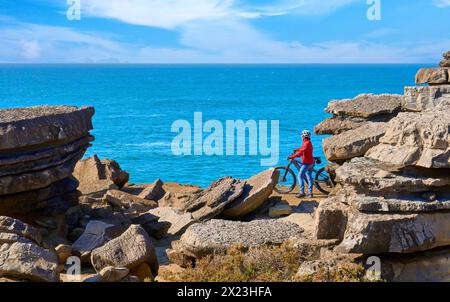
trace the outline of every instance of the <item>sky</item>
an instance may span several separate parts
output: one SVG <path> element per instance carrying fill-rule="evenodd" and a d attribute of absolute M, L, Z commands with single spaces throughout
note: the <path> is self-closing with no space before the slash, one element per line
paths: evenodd
<path fill-rule="evenodd" d="M 443 52 L 450 50 L 450 0 L 13 0 L 0 0 L 0 62 L 5 63 L 438 63 Z"/>

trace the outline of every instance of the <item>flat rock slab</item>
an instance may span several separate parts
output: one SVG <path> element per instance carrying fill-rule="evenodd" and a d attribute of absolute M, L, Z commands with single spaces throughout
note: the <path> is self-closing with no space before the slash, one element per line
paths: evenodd
<path fill-rule="evenodd" d="M 38 244 L 42 244 L 42 236 L 40 232 L 35 228 L 17 219 L 12 218 L 4 216 L 0 216 L 0 233 L 15 234 L 19 236 L 30 240 Z"/>
<path fill-rule="evenodd" d="M 362 213 L 358 211 L 352 211 L 348 218 L 348 222 L 343 241 L 336 247 L 336 251 L 343 253 L 368 254 L 399 253 L 412 253 L 429 250 L 439 247 L 450 245 L 450 212 L 406 214 L 372 214 Z"/>
<path fill-rule="evenodd" d="M 423 84 L 427 83 L 431 85 L 437 85 L 450 84 L 450 68 L 421 68 L 416 75 L 416 81 L 415 79 L 416 84 Z"/>
<path fill-rule="evenodd" d="M 106 267 L 110 266 L 117 267 L 123 267 L 132 270 L 139 267 L 142 263 L 147 263 L 151 269 L 153 276 L 157 276 L 159 267 L 155 249 L 149 237 L 144 229 L 137 225 L 133 225 L 120 236 L 110 241 L 101 247 L 97 248 L 92 252 L 91 259 L 92 264 L 96 271 L 99 272 Z"/>
<path fill-rule="evenodd" d="M 368 151 L 367 157 L 394 164 L 413 165 L 428 168 L 450 168 L 450 111 L 430 111 L 418 113 L 401 113 L 395 118 L 388 123 L 385 136 L 380 139 L 381 144 Z"/>
<path fill-rule="evenodd" d="M 173 244 L 173 248 L 177 252 L 197 259 L 209 254 L 225 252 L 229 248 L 236 245 L 241 245 L 247 248 L 270 244 L 279 245 L 293 237 L 297 237 L 302 235 L 303 229 L 294 223 L 277 220 L 257 220 L 249 222 L 244 222 L 220 220 L 212 220 L 204 223 L 198 223 L 191 226 L 188 229 L 178 242 Z"/>
<path fill-rule="evenodd" d="M 56 253 L 45 249 L 33 243 L 26 243 L 16 242 L 11 244 L 4 244 L 0 246 L 0 277 L 5 277 L 16 278 L 20 280 L 26 280 L 40 282 L 59 282 L 58 259 Z"/>
<path fill-rule="evenodd" d="M 258 209 L 271 195 L 278 181 L 279 175 L 279 171 L 274 169 L 270 169 L 252 177 L 245 182 L 244 191 L 238 198 L 229 204 L 223 213 L 227 217 L 242 217 Z"/>
<path fill-rule="evenodd" d="M 439 106 L 440 104 L 444 103 L 450 99 L 450 85 L 436 85 L 432 86 L 411 86 L 405 87 L 405 96 L 403 105 L 403 109 L 410 111 L 414 111 L 419 112 L 427 110 L 432 110 Z"/>
<path fill-rule="evenodd" d="M 325 111 L 337 116 L 347 116 L 364 118 L 368 118 L 379 115 L 395 114 L 402 109 L 401 108 L 404 97 L 402 95 L 386 94 L 379 95 L 369 94 L 362 94 L 353 99 L 337 100 L 329 102 L 328 106 Z"/>
<path fill-rule="evenodd" d="M 380 194 L 392 194 L 402 192 L 424 192 L 441 187 L 445 187 L 450 185 L 450 176 L 445 171 L 432 175 L 422 174 L 406 168 L 388 163 L 381 162 L 370 158 L 355 158 L 345 164 L 336 170 L 336 180 L 338 183 L 352 185 L 358 192 L 377 192 Z"/>
<path fill-rule="evenodd" d="M 80 161 L 76 164 L 73 174 L 80 184 L 79 190 L 84 194 L 96 194 L 100 195 L 110 189 L 118 189 L 124 186 L 129 181 L 129 174 L 125 171 L 123 171 L 118 163 L 112 160 L 104 159 L 106 160 L 100 160 L 95 154 L 94 156 Z"/>
<path fill-rule="evenodd" d="M 217 216 L 230 204 L 239 198 L 243 193 L 246 185 L 245 181 L 235 179 L 231 177 L 226 177 L 212 183 L 208 188 L 195 193 L 167 193 L 159 203 L 160 206 L 165 206 L 172 205 L 182 211 L 191 213 L 194 220 L 199 222 L 211 219 Z"/>
<path fill-rule="evenodd" d="M 153 216 L 158 217 L 158 223 L 169 223 L 170 225 L 166 233 L 172 235 L 177 235 L 181 234 L 191 225 L 195 222 L 191 213 L 184 213 L 180 212 L 175 209 L 167 207 L 160 207 L 149 211 L 148 213 Z"/>
<path fill-rule="evenodd" d="M 323 146 L 324 152 L 328 160 L 334 162 L 347 160 L 356 157 L 364 156 L 366 152 L 379 143 L 380 138 L 384 136 L 387 127 L 387 123 L 366 123 L 366 124 L 356 129 L 347 131 L 323 140 Z"/>
<path fill-rule="evenodd" d="M 80 255 L 84 255 L 88 254 L 98 247 L 102 246 L 109 239 L 105 231 L 112 226 L 101 221 L 90 221 L 86 227 L 85 231 L 72 246 L 73 253 Z"/>
<path fill-rule="evenodd" d="M 356 129 L 368 122 L 367 119 L 361 118 L 344 117 L 340 116 L 335 116 L 326 119 L 317 125 L 314 130 L 315 134 L 322 135 L 337 135 L 346 131 Z"/>
<path fill-rule="evenodd" d="M 0 109 L 0 149 L 1 151 L 18 149 L 31 146 L 35 146 L 53 143 L 59 141 L 71 141 L 88 135 L 88 132 L 93 129 L 92 118 L 94 111 L 94 107 L 83 107 L 79 108 L 67 106 L 41 106 L 36 107 L 9 109 Z"/>

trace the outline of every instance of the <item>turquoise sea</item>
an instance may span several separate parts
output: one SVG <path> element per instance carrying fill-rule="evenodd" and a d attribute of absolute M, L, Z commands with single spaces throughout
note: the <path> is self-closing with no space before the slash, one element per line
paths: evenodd
<path fill-rule="evenodd" d="M 417 65 L 0 65 L 0 108 L 42 105 L 93 105 L 96 110 L 93 134 L 97 137 L 87 155 L 97 154 L 102 158 L 116 159 L 131 175 L 131 180 L 136 183 L 147 183 L 159 178 L 164 180 L 205 186 L 218 178 L 229 175 L 240 178 L 246 178 L 267 168 L 260 166 L 260 156 L 174 156 L 171 151 L 171 141 L 177 134 L 171 132 L 172 122 L 181 119 L 193 122 L 194 112 L 202 112 L 204 121 L 213 119 L 221 121 L 225 124 L 225 120 L 280 120 L 280 164 L 284 164 L 292 149 L 300 145 L 299 130 L 312 128 L 329 115 L 323 111 L 330 99 L 351 98 L 362 93 L 403 93 L 403 86 L 414 84 L 414 75 L 421 66 Z M 316 156 L 323 156 L 321 145 L 322 137 L 313 136 Z"/>

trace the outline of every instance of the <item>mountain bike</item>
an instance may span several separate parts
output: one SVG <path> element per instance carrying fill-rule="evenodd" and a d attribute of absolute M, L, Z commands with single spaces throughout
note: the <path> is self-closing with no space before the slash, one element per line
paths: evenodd
<path fill-rule="evenodd" d="M 281 166 L 274 168 L 280 171 L 280 174 L 278 183 L 274 189 L 277 193 L 284 194 L 288 194 L 292 192 L 295 188 L 297 184 L 297 176 L 301 168 L 302 164 L 298 161 L 294 159 L 290 159 L 290 163 L 286 166 Z M 334 187 L 335 185 L 333 181 L 324 168 L 316 170 L 315 166 L 323 163 L 320 157 L 314 157 L 313 177 L 313 181 L 316 188 L 322 193 L 328 195 Z M 297 173 L 294 173 L 292 166 L 293 166 L 297 169 Z M 305 182 L 307 182 L 305 176 Z"/>

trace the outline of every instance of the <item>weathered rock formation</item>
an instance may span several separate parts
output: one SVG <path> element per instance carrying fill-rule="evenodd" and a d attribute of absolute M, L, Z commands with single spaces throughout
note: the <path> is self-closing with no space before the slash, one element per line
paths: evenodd
<path fill-rule="evenodd" d="M 341 164 L 335 170 L 336 188 L 331 196 L 319 206 L 316 215 L 316 224 L 315 235 L 317 239 L 335 239 L 339 241 L 334 250 L 338 254 L 347 254 L 378 255 L 383 258 L 382 277 L 392 281 L 446 281 L 450 270 L 448 249 L 450 245 L 450 87 L 448 80 L 448 70 L 444 68 L 421 69 L 415 78 L 418 84 L 428 83 L 433 86 L 406 87 L 404 98 L 399 98 L 400 106 L 386 111 L 396 114 L 380 126 L 366 132 L 363 127 L 371 127 L 368 123 L 354 130 L 337 131 L 338 135 L 324 141 L 324 148 L 329 160 Z M 345 101 L 341 104 L 361 111 L 359 102 Z M 384 103 L 375 102 L 371 105 L 384 109 Z M 332 109 L 330 113 L 339 114 L 343 109 Z M 336 108 L 336 103 L 332 102 L 329 107 Z"/>
<path fill-rule="evenodd" d="M 93 127 L 91 120 L 95 110 L 91 107 L 78 108 L 65 106 L 43 106 L 39 107 L 8 109 L 0 109 L 0 213 L 21 213 L 40 208 L 63 207 L 77 199 L 77 181 L 71 177 L 76 163 L 82 158 L 92 139 L 89 132 Z"/>
<path fill-rule="evenodd" d="M 195 260 L 211 254 L 220 253 L 224 253 L 229 248 L 233 246 L 239 245 L 245 248 L 256 247 L 264 245 L 279 245 L 293 237 L 300 237 L 303 231 L 298 225 L 292 223 L 279 220 L 256 220 L 249 222 L 245 222 L 221 220 L 211 220 L 207 222 L 195 224 L 189 227 L 180 240 L 172 243 L 172 249 L 167 253 L 172 262 L 176 263 L 182 266 L 188 266 Z"/>

